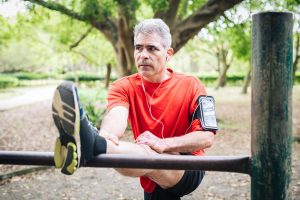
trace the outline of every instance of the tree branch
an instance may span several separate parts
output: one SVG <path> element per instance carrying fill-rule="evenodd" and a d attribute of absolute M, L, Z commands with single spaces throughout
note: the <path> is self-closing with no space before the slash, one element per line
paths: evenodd
<path fill-rule="evenodd" d="M 79 40 L 74 43 L 75 44 L 70 45 L 69 49 L 71 50 L 79 45 L 80 43 L 81 42 L 86 38 L 91 31 L 92 31 L 93 27 L 90 27 L 79 39 Z"/>
<path fill-rule="evenodd" d="M 187 11 L 189 0 L 185 0 L 181 11 L 178 17 L 180 20 L 183 19 L 184 15 L 188 12 Z"/>
<path fill-rule="evenodd" d="M 178 10 L 180 2 L 180 0 L 169 0 L 169 5 L 168 9 L 161 11 L 163 10 L 158 11 L 154 14 L 154 18 L 159 18 L 163 19 L 166 24 L 168 24 L 169 27 L 171 27 L 173 26 L 176 19 L 176 17 Z"/>
<path fill-rule="evenodd" d="M 72 52 L 79 55 L 85 59 L 87 61 L 98 66 L 100 66 L 98 65 L 100 64 L 95 61 L 91 59 L 86 55 L 83 53 L 79 51 L 77 51 L 73 49 L 71 49 L 71 53 Z"/>
<path fill-rule="evenodd" d="M 227 10 L 233 7 L 243 1 L 244 0 L 210 0 L 196 12 L 188 17 L 184 20 L 178 23 L 175 27 L 171 29 L 171 31 L 173 38 L 173 45 L 172 45 L 176 53 L 176 51 L 177 51 L 186 44 L 189 39 L 193 37 L 204 27 L 209 23 L 219 16 L 221 15 Z"/>
<path fill-rule="evenodd" d="M 60 4 L 53 1 L 34 0 L 25 0 L 23 1 L 28 1 L 32 3 L 34 3 L 49 9 L 52 10 L 54 10 L 64 14 L 78 20 L 82 21 L 86 21 L 86 18 L 82 15 L 71 10 Z"/>
<path fill-rule="evenodd" d="M 23 1 L 28 1 L 32 3 L 37 4 L 43 7 L 47 8 L 51 10 L 57 11 L 70 17 L 90 24 L 94 27 L 102 32 L 108 40 L 115 44 L 117 40 L 117 38 L 116 34 L 117 30 L 116 26 L 113 21 L 104 16 L 104 20 L 100 21 L 96 19 L 87 18 L 84 14 L 78 13 L 67 8 L 63 5 L 60 4 L 53 1 L 35 0 L 25 0 Z"/>

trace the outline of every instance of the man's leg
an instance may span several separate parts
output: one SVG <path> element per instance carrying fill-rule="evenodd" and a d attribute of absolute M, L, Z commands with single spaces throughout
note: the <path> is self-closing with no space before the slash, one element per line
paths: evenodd
<path fill-rule="evenodd" d="M 52 105 L 53 117 L 54 122 L 59 132 L 59 136 L 55 142 L 54 159 L 56 167 L 62 169 L 61 172 L 68 175 L 73 174 L 80 165 L 84 165 L 85 162 L 91 160 L 96 155 L 106 152 L 106 143 L 105 139 L 99 136 L 96 129 L 91 124 L 87 118 L 80 103 L 76 87 L 74 83 L 69 81 L 65 81 L 57 87 L 54 93 Z"/>
<path fill-rule="evenodd" d="M 174 186 L 170 188 L 164 189 L 159 186 L 160 185 L 156 186 L 155 190 L 151 193 L 144 192 L 144 200 L 162 200 L 160 199 L 169 200 L 180 200 L 180 196 L 181 197 L 190 193 L 194 191 L 200 184 L 204 176 L 205 172 L 203 171 L 186 170 L 181 180 Z"/>
<path fill-rule="evenodd" d="M 117 171 L 121 174 L 125 176 L 136 177 L 145 176 L 149 178 L 155 182 L 163 188 L 169 188 L 175 185 L 182 177 L 185 171 L 181 170 L 169 170 L 147 169 L 138 169 L 126 168 L 122 168 L 120 169 L 114 169 Z M 124 142 L 120 141 L 119 145 L 115 145 L 112 141 L 107 141 L 107 153 L 112 154 L 132 154 L 149 156 L 154 155 L 158 155 L 158 153 L 154 151 L 149 147 L 146 145 L 142 145 L 128 142 Z"/>
<path fill-rule="evenodd" d="M 62 173 L 67 174 L 73 174 L 79 166 L 79 160 L 82 165 L 96 156 L 103 153 L 112 153 L 116 154 L 118 153 L 127 154 L 153 155 L 158 154 L 146 145 L 142 145 L 126 142 L 122 142 L 118 145 L 104 139 L 104 137 L 99 136 L 96 129 L 91 125 L 84 113 L 79 101 L 76 87 L 74 83 L 66 81 L 59 86 L 56 90 L 53 99 L 53 119 L 59 131 L 59 137 L 56 142 L 56 146 L 54 154 L 56 167 L 62 168 Z M 142 176 L 147 176 L 163 188 L 168 188 L 174 186 L 182 177 L 185 171 L 181 170 L 167 170 L 145 169 L 115 169 L 120 173 L 124 175 L 137 177 Z"/>

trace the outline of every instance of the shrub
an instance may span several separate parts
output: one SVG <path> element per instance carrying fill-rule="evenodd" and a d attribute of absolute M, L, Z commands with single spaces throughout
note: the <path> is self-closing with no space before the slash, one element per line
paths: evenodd
<path fill-rule="evenodd" d="M 300 72 L 297 72 L 296 75 L 295 82 L 296 84 L 300 84 Z"/>
<path fill-rule="evenodd" d="M 242 84 L 244 80 L 244 74 L 227 74 L 226 80 L 226 84 L 230 86 L 238 86 L 242 85 Z M 205 74 L 198 77 L 205 86 L 215 86 L 217 84 L 218 76 L 216 75 L 205 75 Z"/>
<path fill-rule="evenodd" d="M 14 76 L 20 80 L 31 80 L 44 79 L 48 78 L 45 74 L 37 73 L 24 72 L 21 72 L 13 74 Z"/>
<path fill-rule="evenodd" d="M 0 88 L 2 89 L 12 87 L 16 87 L 18 84 L 18 79 L 16 77 L 5 75 L 0 75 Z"/>
<path fill-rule="evenodd" d="M 213 86 L 218 78 L 216 75 L 200 75 L 202 76 L 198 77 L 205 86 Z"/>
<path fill-rule="evenodd" d="M 101 122 L 106 111 L 105 101 L 107 93 L 106 91 L 99 89 L 81 88 L 79 91 L 80 100 L 86 113 L 87 114 L 90 121 L 98 128 L 101 128 L 99 127 L 101 123 Z"/>
<path fill-rule="evenodd" d="M 20 80 L 38 80 L 47 79 L 51 78 L 54 79 L 58 78 L 58 75 L 53 73 L 45 73 L 29 72 L 17 72 L 19 73 L 10 74 L 10 75 L 15 77 L 19 79 Z"/>
<path fill-rule="evenodd" d="M 70 72 L 66 73 L 63 77 L 64 80 L 75 81 L 75 75 L 77 76 L 79 81 L 91 81 L 104 80 L 104 78 L 99 75 L 94 73 L 82 72 L 77 72 L 75 73 Z"/>
<path fill-rule="evenodd" d="M 99 74 L 95 73 L 87 72 L 84 72 L 80 71 L 75 73 L 73 72 L 69 72 L 63 75 L 63 79 L 65 80 L 74 81 L 75 83 L 75 75 L 76 75 L 79 81 L 82 82 L 100 81 L 104 81 L 105 79 L 104 77 Z M 111 77 L 110 80 L 113 81 L 117 79 L 115 77 Z"/>

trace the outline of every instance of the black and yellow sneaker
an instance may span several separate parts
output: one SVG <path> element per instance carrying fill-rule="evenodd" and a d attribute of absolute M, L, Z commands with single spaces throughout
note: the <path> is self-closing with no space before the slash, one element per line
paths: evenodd
<path fill-rule="evenodd" d="M 56 168 L 61 168 L 61 172 L 65 174 L 70 175 L 74 173 L 80 164 L 80 138 L 79 134 L 80 130 L 80 105 L 76 87 L 74 83 L 69 81 L 65 81 L 56 88 L 53 99 L 52 106 L 53 116 L 54 122 L 59 132 L 59 137 L 56 139 L 54 153 L 54 160 Z"/>

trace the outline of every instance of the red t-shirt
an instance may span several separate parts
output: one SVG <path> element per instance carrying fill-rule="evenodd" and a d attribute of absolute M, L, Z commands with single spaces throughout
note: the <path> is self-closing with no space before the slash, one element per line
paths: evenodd
<path fill-rule="evenodd" d="M 194 120 L 191 124 L 191 120 L 198 105 L 197 100 L 200 95 L 207 95 L 204 87 L 198 79 L 192 76 L 181 74 L 168 69 L 171 74 L 170 78 L 161 83 L 152 83 L 145 80 L 142 80 L 140 74 L 135 74 L 120 79 L 111 84 L 108 96 L 108 110 L 116 106 L 124 106 L 129 109 L 129 115 L 128 119 L 132 129 L 135 140 L 142 132 L 149 131 L 160 138 L 165 138 L 181 136 L 187 133 L 199 130 L 203 130 L 199 120 Z M 149 193 L 155 189 L 156 184 L 147 177 L 141 177 L 141 184 L 145 191 Z M 200 150 L 192 153 L 196 155 L 204 155 L 204 150 Z M 151 117 L 151 114 L 156 120 Z"/>

